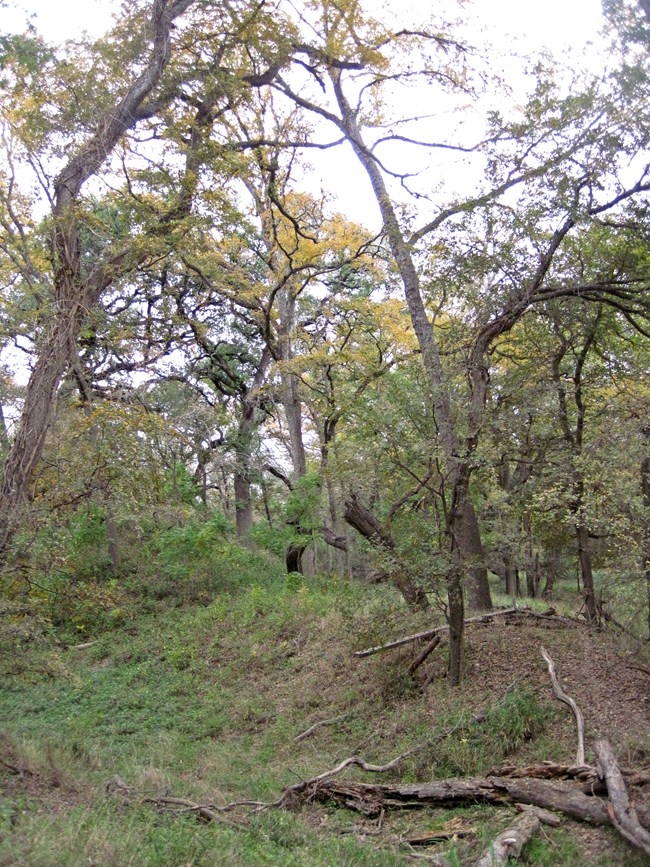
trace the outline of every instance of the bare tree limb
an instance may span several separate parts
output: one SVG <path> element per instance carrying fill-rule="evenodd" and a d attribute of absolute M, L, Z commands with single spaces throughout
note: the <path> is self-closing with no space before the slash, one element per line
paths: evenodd
<path fill-rule="evenodd" d="M 635 846 L 650 856 L 650 834 L 640 823 L 636 810 L 630 803 L 623 777 L 610 744 L 605 740 L 600 740 L 595 745 L 595 749 L 606 784 L 610 802 L 608 806 L 608 812 L 612 824 L 622 836 Z"/>
<path fill-rule="evenodd" d="M 477 861 L 475 867 L 503 867 L 508 861 L 517 857 L 525 845 L 537 832 L 541 825 L 541 821 L 535 810 L 531 809 L 524 812 L 514 819 L 508 827 L 495 838 Z"/>
<path fill-rule="evenodd" d="M 582 712 L 576 702 L 562 689 L 555 669 L 555 665 L 552 659 L 542 646 L 541 653 L 547 664 L 551 680 L 554 693 L 558 699 L 568 705 L 573 712 L 576 720 L 578 744 L 576 755 L 576 764 L 580 766 L 585 766 L 584 735 L 584 718 Z"/>
<path fill-rule="evenodd" d="M 411 675 L 425 662 L 428 657 L 436 648 L 441 643 L 441 638 L 438 633 L 423 649 L 413 661 L 410 665 L 408 671 Z"/>
<path fill-rule="evenodd" d="M 320 721 L 318 721 L 294 738 L 295 741 L 300 741 L 305 739 L 311 735 L 314 731 L 323 726 L 330 725 L 340 722 L 347 718 L 350 714 L 346 714 Z"/>
<path fill-rule="evenodd" d="M 418 633 L 380 645 L 355 652 L 354 656 L 361 658 L 369 656 L 386 650 L 395 648 L 422 639 L 431 639 L 437 634 L 443 632 L 448 631 L 449 625 L 443 625 L 430 630 Z M 519 612 L 521 609 L 511 608 L 492 612 L 479 616 L 466 619 L 465 624 L 476 623 L 486 621 L 493 618 Z"/>

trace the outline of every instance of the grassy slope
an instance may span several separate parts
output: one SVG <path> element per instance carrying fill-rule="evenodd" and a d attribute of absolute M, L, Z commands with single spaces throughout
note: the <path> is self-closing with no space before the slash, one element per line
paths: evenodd
<path fill-rule="evenodd" d="M 324 771 L 352 753 L 380 763 L 477 712 L 491 708 L 488 724 L 462 728 L 435 749 L 421 751 L 392 775 L 407 780 L 478 773 L 503 760 L 570 759 L 571 726 L 564 712 L 518 672 L 516 653 L 504 667 L 521 682 L 509 693 L 484 677 L 470 647 L 470 676 L 463 691 L 450 690 L 439 675 L 426 690 L 405 674 L 412 650 L 356 661 L 351 650 L 423 627 L 425 620 L 406 613 L 387 588 L 363 588 L 343 582 L 310 581 L 308 586 L 289 585 L 279 576 L 213 596 L 206 604 L 174 607 L 169 600 L 131 618 L 87 648 L 50 651 L 47 659 L 31 651 L 20 661 L 21 677 L 7 677 L 1 693 L 0 790 L 0 864 L 53 865 L 398 865 L 412 863 L 400 838 L 441 827 L 456 814 L 477 833 L 471 839 L 435 849 L 452 854 L 452 863 L 464 863 L 507 823 L 510 810 L 483 807 L 390 814 L 377 836 L 375 825 L 352 813 L 314 805 L 299 812 L 272 811 L 252 818 L 246 830 L 198 823 L 193 816 L 161 815 L 140 799 L 167 791 L 200 802 L 224 803 L 247 798 L 274 800 L 283 785 Z M 565 822 L 562 829 L 545 832 L 526 849 L 522 863 L 554 865 L 644 863 L 609 831 L 589 831 Z M 293 738 L 316 721 L 340 716 L 344 718 L 297 743 Z M 107 791 L 105 783 L 116 774 L 133 790 L 128 797 Z M 513 654 L 508 638 L 488 653 Z M 427 670 L 441 675 L 445 662 L 440 654 Z M 523 635 L 524 644 L 540 639 Z"/>

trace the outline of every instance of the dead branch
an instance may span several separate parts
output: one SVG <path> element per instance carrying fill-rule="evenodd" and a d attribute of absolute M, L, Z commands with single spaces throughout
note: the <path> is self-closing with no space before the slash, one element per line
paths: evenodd
<path fill-rule="evenodd" d="M 211 821 L 220 822 L 238 830 L 243 830 L 248 823 L 245 819 L 239 819 L 235 820 L 222 815 L 222 811 L 226 808 L 219 808 L 212 804 L 205 805 L 197 804 L 191 801 L 185 799 L 168 796 L 154 798 L 145 798 L 143 803 L 151 803 L 156 805 L 159 809 L 174 808 L 180 808 L 177 812 L 190 813 L 194 813 L 204 821 Z"/>
<path fill-rule="evenodd" d="M 622 836 L 635 846 L 650 856 L 650 833 L 641 825 L 635 808 L 630 804 L 624 780 L 609 741 L 601 740 L 595 744 L 595 751 L 599 761 L 602 774 L 605 779 L 609 796 L 608 812 L 612 824 Z"/>
<path fill-rule="evenodd" d="M 462 731 L 470 726 L 483 722 L 487 719 L 487 713 L 483 712 L 474 715 L 467 720 L 461 717 L 457 723 L 449 728 L 416 745 L 383 765 L 374 765 L 357 756 L 352 756 L 342 761 L 337 767 L 318 776 L 308 782 L 313 783 L 328 779 L 339 774 L 348 767 L 356 766 L 367 772 L 382 773 L 394 770 L 407 758 L 425 749 L 441 742 L 458 731 Z M 517 684 L 519 680 L 515 680 L 505 691 L 501 701 L 508 695 Z M 598 779 L 595 769 L 591 769 L 595 781 Z M 317 723 L 317 725 L 326 723 Z"/>
<path fill-rule="evenodd" d="M 334 724 L 342 721 L 347 718 L 349 713 L 326 720 L 318 721 L 294 738 L 295 741 L 300 741 L 305 739 L 311 735 L 314 731 L 323 726 Z"/>
<path fill-rule="evenodd" d="M 423 649 L 413 661 L 408 668 L 408 674 L 413 675 L 418 668 L 425 662 L 428 657 L 436 648 L 441 643 L 441 637 L 438 633 Z"/>
<path fill-rule="evenodd" d="M 554 623 L 574 627 L 585 624 L 581 621 L 551 613 L 541 613 L 528 608 L 520 608 L 512 607 L 482 614 L 465 620 L 465 625 L 479 625 L 488 623 L 496 618 L 503 617 L 510 621 L 514 618 L 532 618 L 549 623 Z M 392 649 L 420 640 L 432 639 L 435 635 L 448 631 L 448 625 L 443 625 L 432 629 L 359 651 L 354 652 L 354 656 L 362 658 L 387 650 Z"/>
<path fill-rule="evenodd" d="M 534 809 L 529 809 L 517 816 L 508 827 L 494 839 L 476 863 L 476 867 L 503 867 L 509 860 L 517 857 L 525 845 L 538 831 L 541 826 L 541 820 Z"/>
<path fill-rule="evenodd" d="M 509 776 L 513 778 L 556 779 L 565 779 L 581 781 L 584 794 L 596 794 L 607 793 L 607 787 L 597 768 L 590 766 L 568 766 L 546 761 L 538 765 L 533 765 L 520 768 L 506 765 L 498 768 L 493 768 L 487 772 L 487 776 Z M 627 786 L 641 787 L 650 783 L 650 770 L 642 769 L 619 768 Z"/>
<path fill-rule="evenodd" d="M 365 657 L 423 639 L 431 639 L 436 635 L 448 631 L 449 627 L 447 624 L 436 628 L 415 634 L 367 649 L 355 652 L 354 656 L 361 658 Z M 497 617 L 518 612 L 522 609 L 511 608 L 492 612 L 465 620 L 465 625 L 475 623 L 484 622 Z"/>
<path fill-rule="evenodd" d="M 577 704 L 561 687 L 555 668 L 555 664 L 545 649 L 541 646 L 541 653 L 547 664 L 551 680 L 554 693 L 558 699 L 569 706 L 573 712 L 576 720 L 578 742 L 576 756 L 576 764 L 579 766 L 585 766 L 584 735 L 584 718 L 582 712 Z"/>
<path fill-rule="evenodd" d="M 578 780 L 593 786 L 599 783 L 599 777 L 597 769 L 591 766 L 575 766 L 563 765 L 549 761 L 545 761 L 540 764 L 518 768 L 514 766 L 503 766 L 499 768 L 494 768 L 488 771 L 488 776 L 509 776 L 515 778 L 554 779 L 561 779 Z"/>
<path fill-rule="evenodd" d="M 598 797 L 585 795 L 579 783 L 571 781 L 554 781 L 500 777 L 455 778 L 419 784 L 371 784 L 331 779 L 317 780 L 296 784 L 284 790 L 284 796 L 299 796 L 301 800 L 333 801 L 341 805 L 358 811 L 370 817 L 379 815 L 386 807 L 407 808 L 430 806 L 451 807 L 467 803 L 485 803 L 490 804 L 521 803 L 561 812 L 574 818 L 598 824 L 610 824 L 610 818 L 605 801 Z"/>
<path fill-rule="evenodd" d="M 529 811 L 533 811 L 538 817 L 543 824 L 546 824 L 552 827 L 560 827 L 561 823 L 561 819 L 556 814 L 538 807 L 519 803 L 514 805 L 518 812 L 523 813 Z"/>

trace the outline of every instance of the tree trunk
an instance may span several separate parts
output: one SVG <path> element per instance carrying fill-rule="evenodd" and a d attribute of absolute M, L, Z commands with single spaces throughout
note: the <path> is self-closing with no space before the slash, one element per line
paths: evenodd
<path fill-rule="evenodd" d="M 63 376 L 76 354 L 76 340 L 86 310 L 78 302 L 72 309 L 60 310 L 41 349 L 27 385 L 25 401 L 18 429 L 5 463 L 0 491 L 0 559 L 5 555 L 12 538 L 20 523 L 24 509 L 29 501 L 29 483 L 33 469 L 40 456 L 47 431 L 54 395 Z"/>
<path fill-rule="evenodd" d="M 506 552 L 503 554 L 504 562 L 505 586 L 506 594 L 512 599 L 516 598 L 519 594 L 517 584 L 517 571 L 514 567 L 513 561 L 510 552 Z"/>
<path fill-rule="evenodd" d="M 541 577 L 540 573 L 539 558 L 539 553 L 533 551 L 533 539 L 530 513 L 525 511 L 523 519 L 523 528 L 525 536 L 525 562 L 526 584 L 526 592 L 528 598 L 538 598 Z"/>
<path fill-rule="evenodd" d="M 409 606 L 424 609 L 429 608 L 429 601 L 424 591 L 413 582 L 403 571 L 395 552 L 395 544 L 393 538 L 381 525 L 374 514 L 361 502 L 356 494 L 351 494 L 345 501 L 345 521 L 356 530 L 374 546 L 379 548 L 388 556 L 390 563 L 388 567 L 391 579 Z"/>
<path fill-rule="evenodd" d="M 590 622 L 594 622 L 597 617 L 596 604 L 590 546 L 587 528 L 581 520 L 578 520 L 576 526 L 576 534 L 578 546 L 580 569 L 582 577 L 585 605 L 586 619 Z"/>
<path fill-rule="evenodd" d="M 558 552 L 554 549 L 546 554 L 543 565 L 543 569 L 546 576 L 545 586 L 542 594 L 544 599 L 551 601 L 553 597 L 554 584 L 558 577 L 560 572 L 560 558 Z"/>
<path fill-rule="evenodd" d="M 106 524 L 107 541 L 109 557 L 111 561 L 111 569 L 114 574 L 118 572 L 120 568 L 122 559 L 119 544 L 119 539 L 113 511 L 111 505 L 109 495 L 105 500 Z"/>
<path fill-rule="evenodd" d="M 454 628 L 450 635 L 450 653 L 449 672 L 452 683 L 456 683 L 463 668 L 462 620 L 464 615 L 463 584 L 464 559 L 471 560 L 476 551 L 466 552 L 459 547 L 469 538 L 462 531 L 465 510 L 469 509 L 467 493 L 470 470 L 470 454 L 459 457 L 461 453 L 455 428 L 450 398 L 432 325 L 429 321 L 423 302 L 418 274 L 411 251 L 401 230 L 393 204 L 377 161 L 364 142 L 356 115 L 342 90 L 340 72 L 332 71 L 332 80 L 346 135 L 359 161 L 367 173 L 382 217 L 384 230 L 395 262 L 399 270 L 410 316 L 421 352 L 425 369 L 429 378 L 433 408 L 442 447 L 447 462 L 453 500 L 447 529 L 450 551 L 450 567 L 447 583 L 450 622 L 454 621 Z M 488 598 L 487 572 L 476 574 L 476 580 L 486 582 L 480 597 Z"/>
<path fill-rule="evenodd" d="M 96 132 L 73 154 L 55 181 L 53 212 L 56 311 L 47 336 L 42 345 L 27 386 L 24 407 L 15 438 L 5 462 L 0 492 L 0 563 L 5 556 L 29 498 L 29 480 L 44 445 L 53 399 L 57 388 L 76 352 L 76 345 L 83 322 L 103 292 L 125 268 L 132 250 L 114 256 L 95 267 L 92 283 L 84 283 L 81 277 L 81 246 L 75 206 L 83 186 L 98 170 L 114 149 L 126 131 L 136 125 L 141 107 L 158 83 L 171 54 L 170 36 L 174 20 L 189 8 L 193 0 L 153 0 L 149 22 L 151 51 L 140 74 L 123 97 L 100 119 Z M 142 262 L 144 254 L 136 255 L 134 259 Z"/>
<path fill-rule="evenodd" d="M 250 530 L 253 524 L 253 514 L 250 487 L 251 483 L 249 464 L 246 456 L 238 455 L 234 476 L 234 490 L 236 530 L 238 541 L 245 543 L 248 539 Z"/>
<path fill-rule="evenodd" d="M 287 573 L 297 572 L 298 573 L 303 574 L 304 570 L 303 563 L 303 555 L 307 548 L 308 544 L 291 543 L 287 548 L 285 560 Z"/>
<path fill-rule="evenodd" d="M 642 568 L 645 576 L 648 608 L 647 613 L 647 620 L 649 636 L 650 641 L 650 454 L 643 459 L 641 467 L 641 483 L 643 502 L 645 513 L 643 525 L 643 537 L 642 544 L 644 548 Z M 648 445 L 650 445 L 650 426 L 642 431 Z"/>
<path fill-rule="evenodd" d="M 482 543 L 477 515 L 472 502 L 469 499 L 463 513 L 460 547 L 468 561 L 469 574 L 468 583 L 469 608 L 480 611 L 493 609 L 484 550 Z"/>
<path fill-rule="evenodd" d="M 259 424 L 258 413 L 260 398 L 260 391 L 265 381 L 271 360 L 270 350 L 266 346 L 262 353 L 250 390 L 245 393 L 241 402 L 241 416 L 237 433 L 234 480 L 235 515 L 237 536 L 240 541 L 246 544 L 250 542 L 249 534 L 254 520 L 251 495 L 251 467 L 254 433 Z"/>
<path fill-rule="evenodd" d="M 10 445 L 7 427 L 2 404 L 0 402 L 0 450 L 4 451 L 8 451 Z"/>

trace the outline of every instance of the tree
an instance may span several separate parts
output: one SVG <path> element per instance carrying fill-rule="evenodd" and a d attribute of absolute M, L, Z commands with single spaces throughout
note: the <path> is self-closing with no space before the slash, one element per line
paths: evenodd
<path fill-rule="evenodd" d="M 5 464 L 0 494 L 0 552 L 7 549 L 28 498 L 28 481 L 43 446 L 53 396 L 62 376 L 75 357 L 80 330 L 106 290 L 142 266 L 167 255 L 183 240 L 206 154 L 205 139 L 220 114 L 254 87 L 263 61 L 253 45 L 252 24 L 257 23 L 261 36 L 270 37 L 273 27 L 255 4 L 212 5 L 207 30 L 199 28 L 206 11 L 199 9 L 189 26 L 194 0 L 154 0 L 143 15 L 139 10 L 117 27 L 117 57 L 106 42 L 95 46 L 100 74 L 89 76 L 79 96 L 85 108 L 70 131 L 66 112 L 49 111 L 48 85 L 53 78 L 67 88 L 69 69 L 50 55 L 42 75 L 35 73 L 34 55 L 45 52 L 41 42 L 18 40 L 5 57 L 5 69 L 10 68 L 11 96 L 7 117 L 50 201 L 52 236 L 47 275 L 51 282 L 52 307 L 42 326 L 37 358 L 27 387 L 21 419 Z M 121 171 L 115 159 L 120 146 L 123 189 L 133 231 L 108 239 L 99 253 L 86 241 L 94 226 L 83 191 L 92 179 L 111 179 Z M 171 132 L 166 142 L 176 141 L 176 157 L 156 172 L 139 171 L 140 151 L 137 132 L 143 125 L 149 129 L 149 141 L 159 139 L 160 124 Z M 21 104 L 26 73 L 37 80 L 46 130 L 39 129 L 33 104 L 29 121 Z M 10 213 L 11 231 L 18 244 L 25 246 L 27 231 L 19 216 Z M 57 160 L 62 163 L 50 188 L 49 165 Z M 157 186 L 155 197 L 148 199 L 143 186 L 149 180 Z M 30 259 L 23 254 L 22 276 L 29 281 Z M 146 215 L 146 225 L 139 224 L 138 213 Z M 272 55 L 273 48 L 265 42 L 264 53 Z M 184 161 L 183 172 L 177 169 L 179 155 Z M 241 48 L 250 36 L 248 54 Z M 10 200 L 13 192 L 9 187 L 3 199 Z M 170 195 L 161 199 L 167 184 Z M 53 93 L 68 97 L 55 87 Z"/>
<path fill-rule="evenodd" d="M 616 178 L 617 160 L 622 151 L 639 154 L 648 135 L 645 128 L 625 137 L 622 116 L 633 110 L 627 100 L 621 110 L 616 82 L 608 83 L 613 92 L 596 93 L 592 85 L 579 97 L 559 97 L 552 83 L 542 77 L 522 118 L 508 123 L 495 114 L 489 134 L 480 149 L 487 159 L 487 187 L 474 197 L 441 208 L 435 217 L 413 232 L 401 221 L 376 149 L 394 138 L 412 141 L 389 130 L 383 136 L 381 117 L 363 101 L 370 94 L 376 107 L 380 90 L 388 82 L 413 79 L 412 53 L 400 67 L 400 50 L 419 50 L 434 57 L 420 70 L 424 80 L 465 90 L 465 47 L 433 30 L 394 32 L 365 16 L 360 4 L 352 2 L 343 6 L 322 2 L 317 23 L 309 22 L 317 36 L 293 50 L 307 60 L 299 62 L 318 86 L 311 92 L 279 74 L 273 85 L 296 104 L 330 122 L 350 144 L 373 189 L 387 242 L 398 270 L 430 384 L 431 397 L 449 481 L 448 534 L 449 549 L 448 590 L 450 627 L 450 677 L 453 684 L 461 679 L 463 666 L 464 566 L 479 550 L 480 538 L 469 491 L 475 453 L 482 428 L 489 378 L 489 351 L 495 340 L 511 329 L 532 306 L 548 298 L 578 294 L 599 300 L 604 297 L 622 305 L 631 317 L 645 315 L 638 285 L 622 287 L 615 280 L 588 286 L 583 281 L 564 283 L 554 261 L 574 229 L 648 189 L 645 166 L 634 184 Z M 530 198 L 529 213 L 522 217 L 520 207 L 512 211 L 507 236 L 492 236 L 507 249 L 514 245 L 524 269 L 494 282 L 490 273 L 474 274 L 474 286 L 488 285 L 466 359 L 468 393 L 465 421 L 458 425 L 437 338 L 426 311 L 414 248 L 456 218 L 482 219 L 483 213 L 496 214 L 496 206 L 509 190 L 520 186 Z M 614 161 L 610 176 L 615 192 L 602 191 L 601 172 Z M 535 263 L 523 259 L 525 248 L 535 250 Z M 373 140 L 367 142 L 364 127 L 370 130 Z M 407 172 L 396 176 L 405 183 Z"/>

